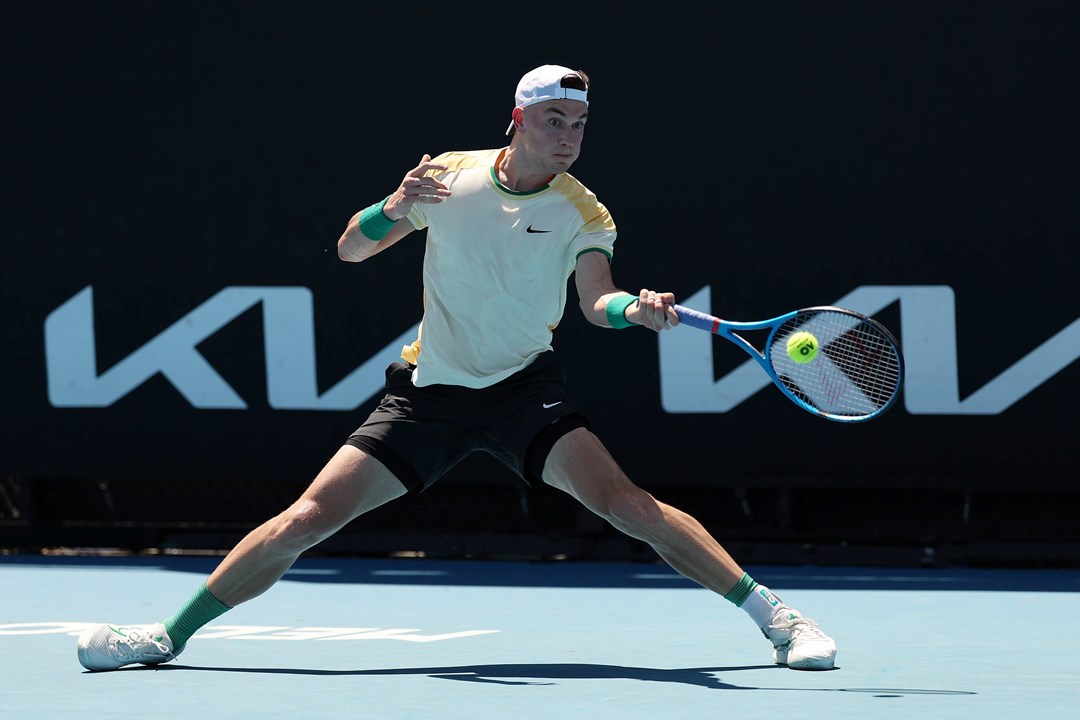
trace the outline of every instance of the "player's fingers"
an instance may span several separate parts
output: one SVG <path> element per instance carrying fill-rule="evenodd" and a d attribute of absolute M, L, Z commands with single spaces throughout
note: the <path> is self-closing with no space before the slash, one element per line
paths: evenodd
<path fill-rule="evenodd" d="M 665 306 L 665 317 L 668 327 L 674 327 L 680 324 L 679 316 L 672 306 L 674 303 Z"/>
<path fill-rule="evenodd" d="M 664 325 L 664 310 L 662 298 L 657 293 L 650 291 L 649 302 L 650 309 L 649 316 L 651 329 L 658 331 L 662 329 Z"/>
<path fill-rule="evenodd" d="M 446 188 L 445 184 L 433 177 L 421 174 L 417 175 L 410 173 L 404 177 L 401 184 L 406 187 L 426 186 Z"/>
<path fill-rule="evenodd" d="M 425 154 L 421 159 L 417 166 L 410 170 L 406 174 L 405 179 L 422 176 L 426 172 L 425 167 L 430 163 L 430 155 Z"/>
<path fill-rule="evenodd" d="M 656 294 L 643 287 L 639 292 L 639 298 L 638 302 L 639 308 L 639 323 L 644 326 L 650 329 L 655 329 L 652 317 L 654 311 L 653 306 L 655 295 Z"/>
<path fill-rule="evenodd" d="M 431 156 L 425 153 L 419 164 L 407 173 L 406 178 L 412 178 L 421 177 L 426 173 L 432 170 L 446 170 L 448 166 L 431 162 Z"/>
<path fill-rule="evenodd" d="M 642 313 L 643 325 L 655 331 L 659 331 L 665 327 L 665 309 L 662 296 L 654 291 L 643 288 L 639 294 L 639 301 L 643 311 Z"/>
<path fill-rule="evenodd" d="M 450 190 L 443 183 L 426 178 L 420 179 L 407 179 L 402 185 L 402 191 L 407 201 L 438 202 L 443 198 L 451 195 Z"/>
<path fill-rule="evenodd" d="M 657 293 L 658 298 L 662 304 L 660 308 L 660 320 L 662 325 L 661 329 L 666 329 L 675 326 L 679 324 L 678 316 L 673 307 L 675 300 L 674 294 L 670 292 Z"/>
<path fill-rule="evenodd" d="M 409 199 L 416 203 L 429 204 L 437 204 L 443 202 L 443 197 L 434 195 L 418 195 Z"/>

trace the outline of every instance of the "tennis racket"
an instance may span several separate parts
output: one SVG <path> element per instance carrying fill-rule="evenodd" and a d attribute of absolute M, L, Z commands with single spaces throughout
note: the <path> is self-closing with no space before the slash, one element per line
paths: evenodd
<path fill-rule="evenodd" d="M 673 308 L 682 323 L 723 337 L 735 343 L 756 360 L 782 392 L 798 406 L 818 416 L 841 422 L 861 422 L 877 417 L 894 404 L 902 385 L 904 369 L 903 357 L 894 336 L 879 322 L 854 311 L 830 306 L 812 307 L 791 312 L 771 319 L 754 322 L 726 321 L 705 313 L 675 304 Z M 795 349 L 789 354 L 789 340 L 797 333 L 811 333 L 816 340 L 817 352 L 808 360 Z M 763 352 L 737 333 L 743 331 L 761 331 L 769 331 Z"/>

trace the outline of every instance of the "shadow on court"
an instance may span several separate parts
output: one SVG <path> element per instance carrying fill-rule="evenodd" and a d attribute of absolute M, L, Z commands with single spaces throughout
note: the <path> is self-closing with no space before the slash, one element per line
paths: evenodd
<path fill-rule="evenodd" d="M 163 665 L 156 668 L 133 668 L 134 671 L 161 670 L 325 676 L 369 676 L 427 676 L 431 678 L 508 685 L 551 685 L 560 680 L 622 679 L 683 684 L 714 689 L 751 689 L 721 682 L 714 674 L 744 670 L 785 669 L 775 665 L 665 669 L 596 664 L 552 663 L 522 664 L 512 663 L 432 667 L 397 668 L 354 670 L 334 670 L 291 668 L 250 668 L 208 667 L 184 665 Z"/>
<path fill-rule="evenodd" d="M 745 686 L 722 682 L 717 674 L 751 670 L 774 670 L 780 673 L 796 672 L 776 665 L 761 665 L 665 669 L 597 664 L 551 663 L 532 664 L 489 664 L 456 666 L 349 670 L 333 670 L 294 668 L 256 668 L 196 666 L 175 664 L 150 667 L 129 668 L 120 672 L 190 671 L 203 672 L 272 674 L 339 677 L 344 676 L 370 677 L 389 676 L 425 676 L 429 678 L 514 686 L 555 685 L 564 680 L 618 680 L 622 679 L 681 684 L 711 689 L 734 690 L 864 693 L 880 697 L 898 697 L 908 695 L 966 696 L 978 694 L 972 691 L 904 688 L 826 688 Z"/>

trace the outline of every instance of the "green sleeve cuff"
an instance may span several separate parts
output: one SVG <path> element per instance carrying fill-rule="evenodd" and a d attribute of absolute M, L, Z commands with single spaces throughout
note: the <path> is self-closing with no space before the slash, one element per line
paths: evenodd
<path fill-rule="evenodd" d="M 635 325 L 625 318 L 625 309 L 638 300 L 636 296 L 627 294 L 625 295 L 619 295 L 609 300 L 606 305 L 606 317 L 609 324 L 612 328 L 619 329 L 627 328 Z"/>

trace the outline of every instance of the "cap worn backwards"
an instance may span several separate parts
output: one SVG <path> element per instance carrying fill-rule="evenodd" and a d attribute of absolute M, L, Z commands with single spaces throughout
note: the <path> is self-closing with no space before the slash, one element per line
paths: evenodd
<path fill-rule="evenodd" d="M 588 106 L 588 94 L 586 90 L 563 86 L 563 79 L 568 75 L 576 75 L 576 71 L 560 65 L 543 65 L 532 70 L 524 75 L 518 83 L 515 94 L 515 107 L 524 107 L 540 102 L 559 99 L 577 100 Z M 505 134 L 510 135 L 514 133 L 514 123 L 512 120 Z"/>

